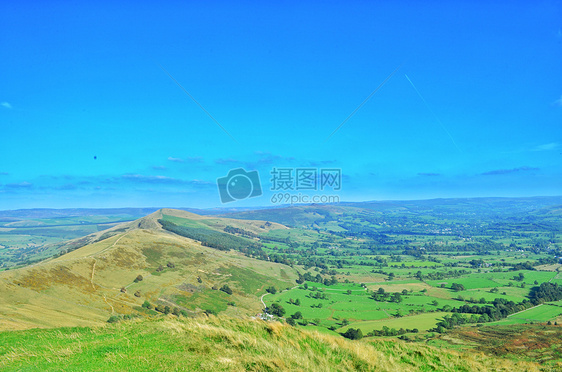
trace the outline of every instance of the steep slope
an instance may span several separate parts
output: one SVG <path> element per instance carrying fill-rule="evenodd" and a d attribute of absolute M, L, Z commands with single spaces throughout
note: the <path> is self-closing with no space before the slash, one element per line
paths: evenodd
<path fill-rule="evenodd" d="M 265 322 L 212 316 L 208 318 L 187 319 L 163 318 L 152 320 L 126 321 L 104 327 L 88 328 L 69 328 L 0 333 L 0 368 L 6 371 L 24 370 L 29 371 L 65 370 L 82 371 L 170 371 L 174 370 L 237 371 L 523 371 L 556 370 L 556 367 L 541 366 L 530 362 L 515 362 L 474 353 L 463 353 L 393 340 L 359 341 L 349 341 L 343 338 L 301 330 L 275 322 Z"/>
<path fill-rule="evenodd" d="M 149 311 L 140 307 L 146 300 L 154 306 L 159 304 L 177 308 L 192 313 L 199 313 L 205 310 L 238 316 L 254 315 L 262 310 L 259 297 L 269 285 L 285 288 L 293 285 L 296 274 L 292 268 L 283 265 L 252 259 L 233 251 L 221 251 L 203 246 L 198 242 L 163 230 L 158 221 L 167 213 L 187 221 L 203 220 L 218 228 L 229 224 L 228 220 L 207 218 L 183 211 L 166 210 L 155 212 L 143 218 L 85 238 L 91 243 L 52 260 L 20 269 L 0 273 L 0 329 L 22 329 L 34 327 L 50 327 L 100 324 L 113 314 L 145 313 Z M 257 222 L 234 221 L 247 229 L 256 229 Z M 227 285 L 234 291 L 231 295 L 216 289 Z"/>

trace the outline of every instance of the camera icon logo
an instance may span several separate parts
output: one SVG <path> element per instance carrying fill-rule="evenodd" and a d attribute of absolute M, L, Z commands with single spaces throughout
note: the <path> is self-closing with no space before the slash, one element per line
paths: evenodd
<path fill-rule="evenodd" d="M 241 168 L 231 169 L 226 176 L 217 179 L 217 184 L 220 198 L 222 203 L 226 203 L 249 198 L 257 197 L 262 195 L 262 191 L 258 171 L 252 171 L 248 172 Z"/>

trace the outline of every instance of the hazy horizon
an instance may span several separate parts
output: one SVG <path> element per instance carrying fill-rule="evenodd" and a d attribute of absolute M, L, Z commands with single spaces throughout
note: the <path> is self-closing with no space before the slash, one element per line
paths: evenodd
<path fill-rule="evenodd" d="M 416 199 L 385 199 L 377 200 L 349 201 L 343 200 L 338 203 L 310 203 L 280 204 L 274 205 L 268 204 L 248 206 L 241 206 L 237 203 L 233 204 L 222 204 L 218 206 L 210 207 L 203 207 L 199 208 L 190 206 L 173 206 L 169 205 L 157 206 L 152 205 L 136 206 L 129 206 L 125 205 L 108 207 L 79 207 L 51 208 L 47 207 L 29 208 L 5 209 L 0 210 L 0 212 L 7 212 L 31 210 L 94 210 L 141 209 L 155 210 L 164 209 L 193 210 L 209 211 L 212 210 L 252 210 L 276 208 L 283 208 L 295 206 L 328 205 L 348 204 L 387 203 L 409 203 L 433 201 L 464 200 L 497 199 L 554 199 L 558 198 L 562 199 L 562 195 L 548 195 L 544 196 L 513 197 L 505 196 L 499 197 L 493 196 L 458 198 L 438 198 Z"/>
<path fill-rule="evenodd" d="M 553 1 L 481 4 L 469 1 L 420 3 L 405 1 L 329 3 L 288 1 L 280 4 L 214 2 L 122 3 L 5 2 L 0 5 L 0 67 L 4 73 L 0 80 L 0 210 L 47 208 L 101 208 L 161 205 L 194 208 L 276 206 L 275 195 L 336 197 L 343 202 L 382 200 L 416 200 L 440 198 L 552 196 L 561 194 L 562 116 L 562 5 Z M 259 172 L 260 185 L 250 176 L 251 188 L 230 200 L 218 191 L 217 181 L 237 168 Z M 287 183 L 275 188 L 278 170 L 307 171 L 301 189 Z M 339 182 L 322 185 L 321 171 L 340 172 Z"/>

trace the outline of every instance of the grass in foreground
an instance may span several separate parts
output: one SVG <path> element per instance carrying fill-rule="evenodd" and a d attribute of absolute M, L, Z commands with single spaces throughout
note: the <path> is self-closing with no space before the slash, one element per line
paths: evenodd
<path fill-rule="evenodd" d="M 538 364 L 505 360 L 474 353 L 461 353 L 418 344 L 410 344 L 394 340 L 354 341 L 315 332 L 304 331 L 275 322 L 270 323 L 222 317 L 179 319 L 166 318 L 128 321 L 97 328 L 77 328 L 40 329 L 0 333 L 0 369 L 7 371 L 19 370 L 30 371 L 66 370 L 77 371 L 155 370 L 166 371 L 180 370 L 235 371 L 277 371 L 282 370 L 305 371 L 500 371 L 537 371 L 542 369 Z"/>

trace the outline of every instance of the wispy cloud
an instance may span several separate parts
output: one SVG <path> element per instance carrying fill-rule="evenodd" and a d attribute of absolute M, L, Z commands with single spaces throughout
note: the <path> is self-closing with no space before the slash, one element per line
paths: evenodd
<path fill-rule="evenodd" d="M 235 159 L 229 158 L 219 158 L 221 159 L 216 159 L 215 162 L 217 164 L 232 164 L 241 163 L 240 161 Z"/>
<path fill-rule="evenodd" d="M 62 185 L 54 188 L 57 190 L 67 191 L 72 190 L 77 190 L 79 187 L 77 185 L 73 184 L 64 184 L 66 185 Z"/>
<path fill-rule="evenodd" d="M 6 184 L 5 187 L 5 188 L 10 189 L 24 189 L 31 188 L 33 185 L 31 183 L 24 181 L 25 182 L 15 183 Z"/>
<path fill-rule="evenodd" d="M 439 176 L 442 174 L 436 173 L 431 173 L 421 172 L 416 174 L 419 176 L 427 176 L 432 177 Z"/>
<path fill-rule="evenodd" d="M 252 169 L 257 169 L 263 166 L 284 166 L 291 163 L 295 161 L 295 157 L 288 157 L 280 155 L 273 154 L 269 152 L 260 151 L 256 151 L 255 154 L 258 155 L 258 159 L 253 161 L 248 161 L 244 163 L 247 168 Z"/>
<path fill-rule="evenodd" d="M 197 156 L 193 157 L 182 158 L 174 157 L 168 157 L 168 159 L 167 160 L 172 162 L 181 163 L 187 162 L 188 163 L 202 163 L 204 162 L 204 158 L 200 156 Z"/>
<path fill-rule="evenodd" d="M 336 162 L 335 160 L 323 160 L 319 161 L 309 161 L 307 165 L 313 167 L 318 167 L 327 166 L 333 164 L 337 163 Z"/>
<path fill-rule="evenodd" d="M 533 171 L 539 170 L 539 168 L 525 166 L 511 169 L 502 169 L 494 170 L 482 173 L 480 174 L 483 175 L 487 175 L 485 176 L 492 175 L 502 175 L 516 173 L 520 172 Z"/>
<path fill-rule="evenodd" d="M 6 102 L 1 102 L 0 105 L 1 106 L 8 109 L 12 109 L 12 105 L 10 103 Z"/>
<path fill-rule="evenodd" d="M 533 150 L 534 151 L 547 151 L 554 150 L 560 146 L 560 144 L 556 143 L 549 143 L 541 145 L 535 147 Z"/>
<path fill-rule="evenodd" d="M 183 163 L 184 161 L 184 159 L 172 157 L 168 157 L 168 159 L 166 160 L 173 162 Z"/>
<path fill-rule="evenodd" d="M 203 157 L 198 156 L 196 157 L 189 157 L 185 160 L 190 163 L 202 163 L 204 161 Z"/>
<path fill-rule="evenodd" d="M 6 176 L 10 174 L 6 172 L 0 172 L 0 176 Z"/>
<path fill-rule="evenodd" d="M 562 95 L 561 97 L 553 102 L 552 105 L 559 107 L 562 107 Z"/>
<path fill-rule="evenodd" d="M 121 176 L 122 179 L 129 180 L 140 183 L 161 184 L 181 184 L 185 182 L 182 180 L 170 177 L 157 175 L 159 176 L 135 174 L 126 174 Z"/>
<path fill-rule="evenodd" d="M 167 170 L 168 168 L 164 166 L 152 166 L 151 168 L 154 170 Z"/>
<path fill-rule="evenodd" d="M 136 183 L 149 184 L 172 185 L 193 185 L 197 186 L 204 185 L 214 185 L 214 183 L 197 179 L 191 180 L 185 180 L 164 176 L 159 175 L 155 176 L 151 175 L 131 174 L 126 174 L 119 177 L 122 179 L 135 182 Z"/>
<path fill-rule="evenodd" d="M 282 167 L 334 167 L 334 164 L 338 164 L 336 160 L 319 160 L 297 159 L 291 156 L 284 156 L 265 151 L 255 151 L 253 155 L 249 158 L 244 159 L 226 158 L 221 158 L 214 160 L 214 164 L 242 167 L 248 170 L 264 170 L 265 168 Z"/>

